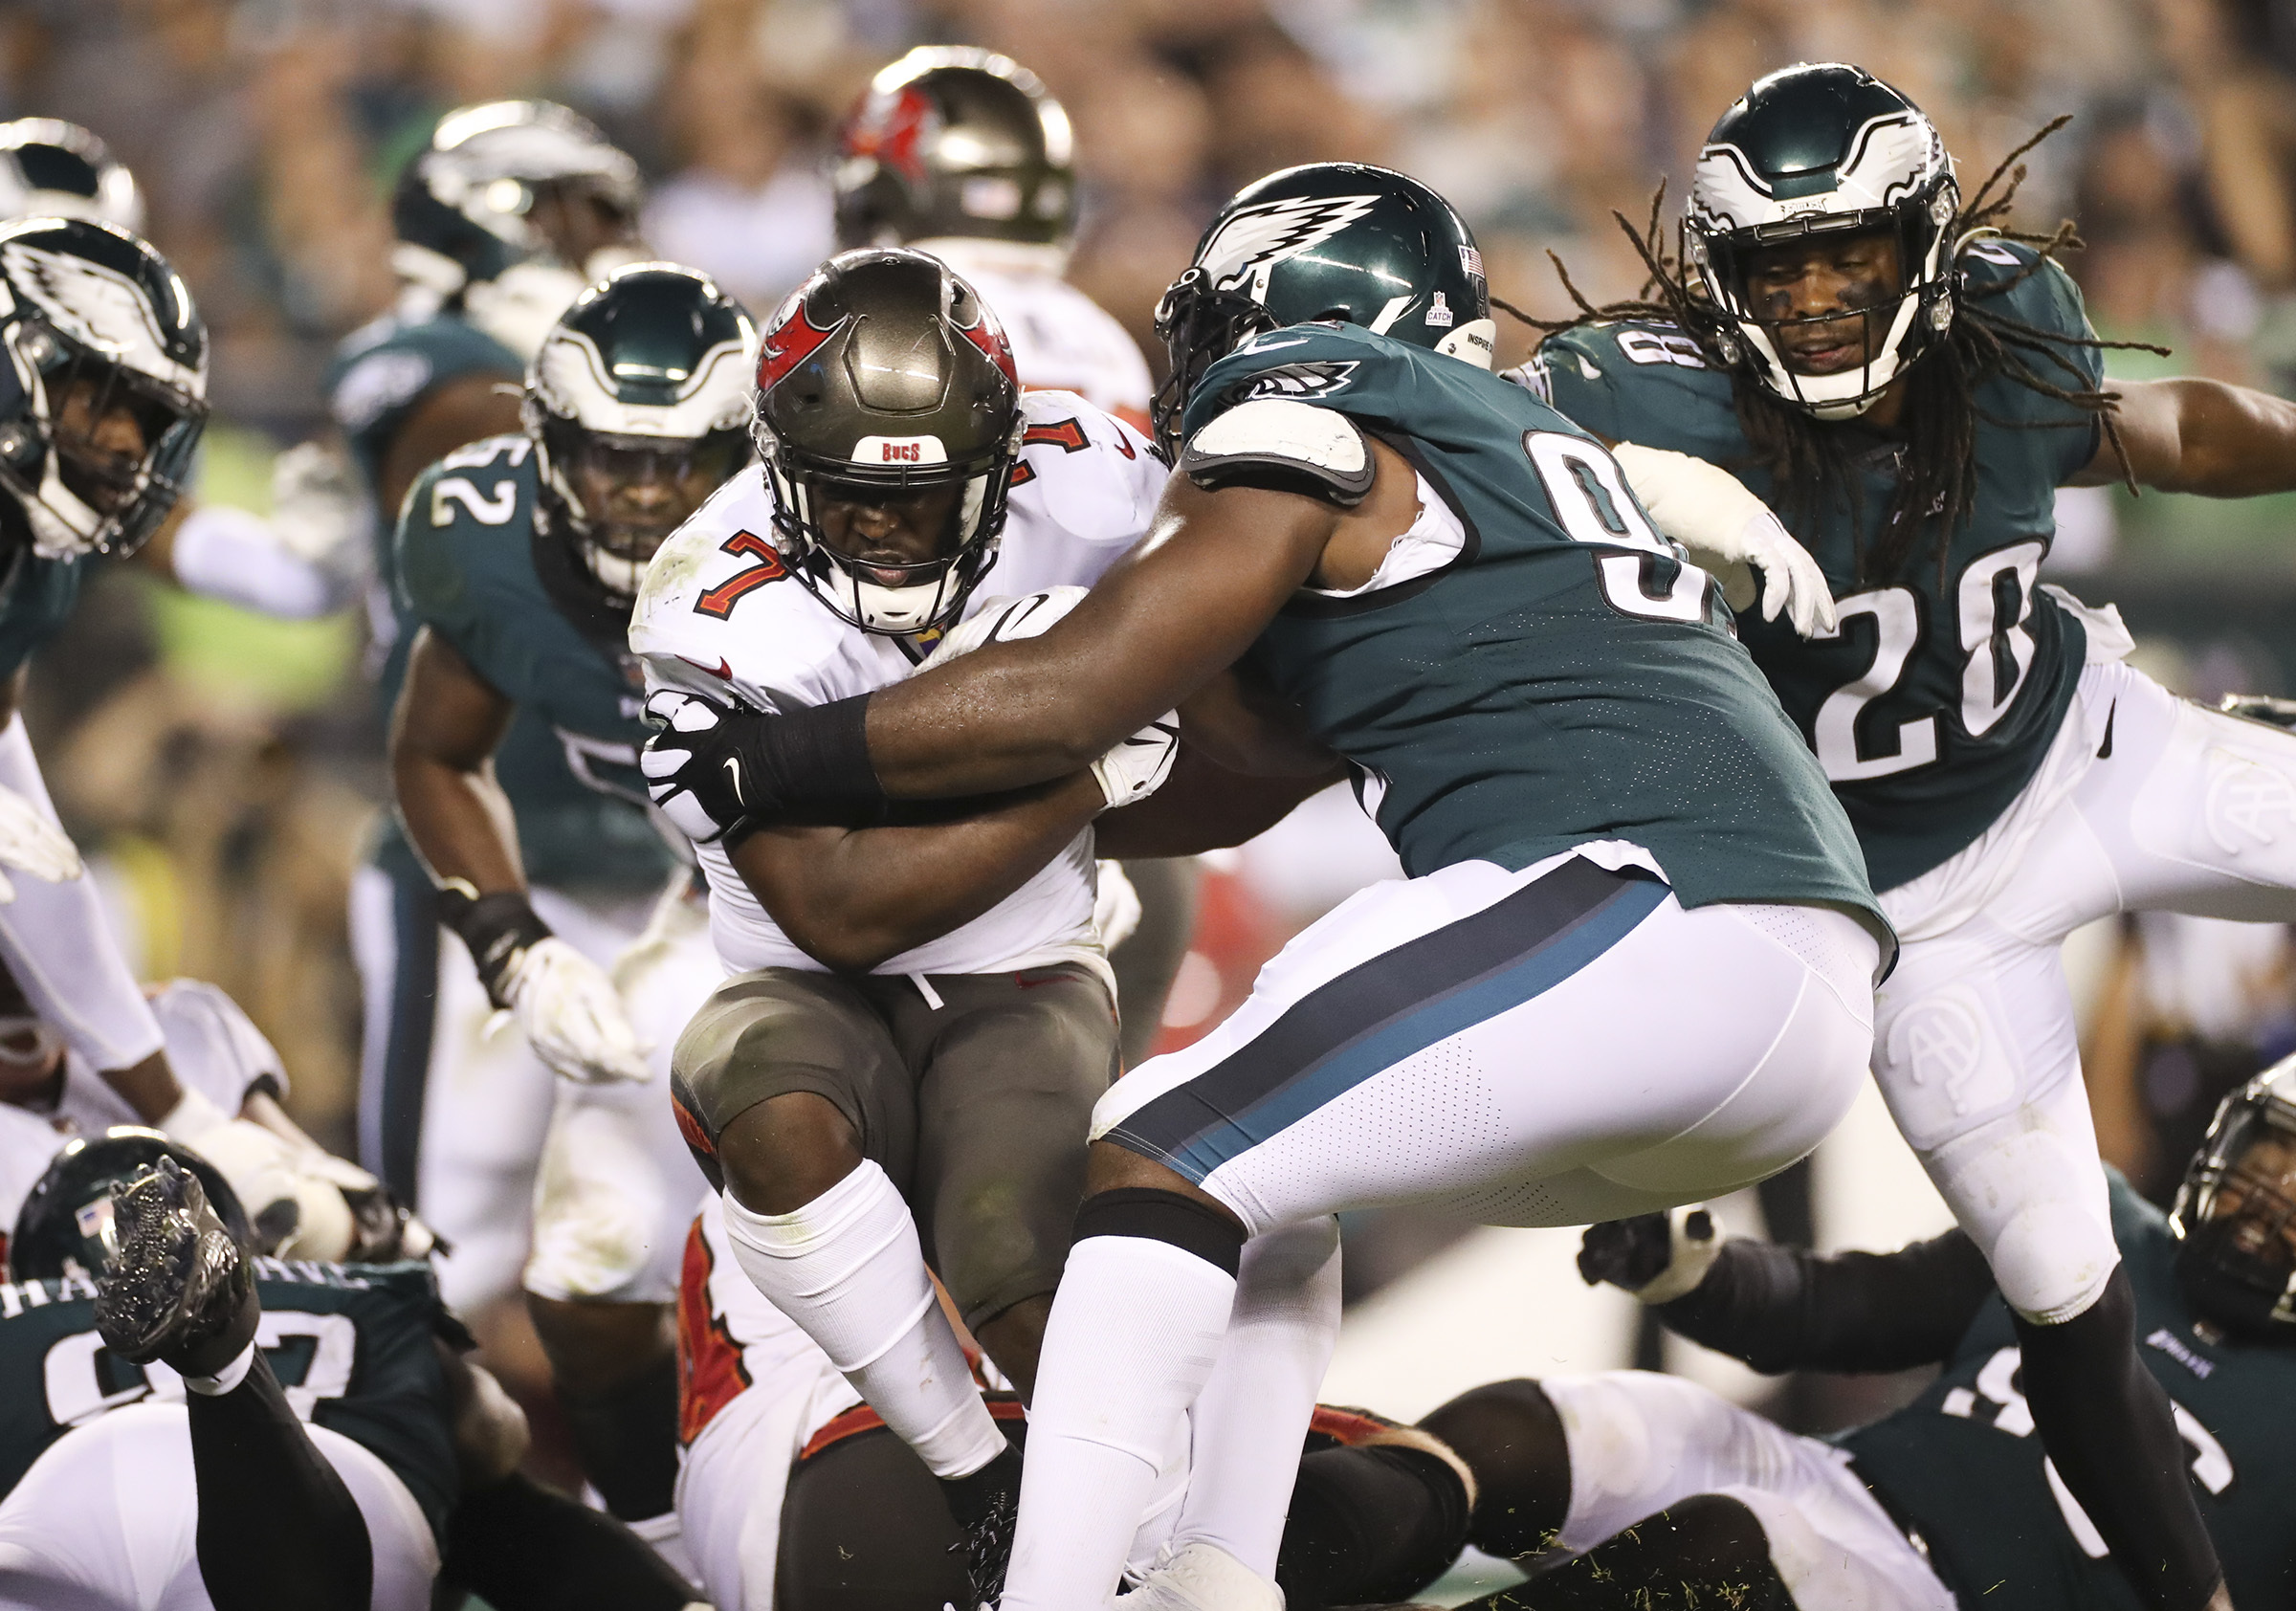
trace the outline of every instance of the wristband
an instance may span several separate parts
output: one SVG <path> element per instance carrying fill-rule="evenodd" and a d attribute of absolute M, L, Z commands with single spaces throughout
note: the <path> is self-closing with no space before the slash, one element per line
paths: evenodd
<path fill-rule="evenodd" d="M 252 1339 L 243 1350 L 222 1368 L 211 1376 L 187 1376 L 182 1379 L 188 1391 L 210 1397 L 221 1396 L 233 1391 L 244 1382 L 258 1357 L 258 1344 Z"/>
<path fill-rule="evenodd" d="M 750 773 L 777 799 L 743 799 L 742 804 L 752 814 L 764 815 L 795 806 L 845 810 L 880 808 L 888 802 L 870 758 L 865 717 L 870 696 L 865 694 L 747 722 L 738 747 L 749 752 Z"/>
<path fill-rule="evenodd" d="M 438 891 L 439 920 L 464 939 L 492 1004 L 506 1010 L 511 1006 L 501 986 L 519 957 L 532 945 L 551 937 L 553 931 L 534 911 L 523 892 L 507 891 L 474 896 L 464 888 L 449 886 Z"/>

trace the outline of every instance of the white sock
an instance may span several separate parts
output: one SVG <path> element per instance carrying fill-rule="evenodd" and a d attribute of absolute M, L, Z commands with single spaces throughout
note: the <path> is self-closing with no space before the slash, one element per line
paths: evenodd
<path fill-rule="evenodd" d="M 1015 1547 L 1001 1611 L 1070 1611 L 1101 1606 L 1115 1591 L 1134 1532 L 1156 1486 L 1158 1468 L 1175 1431 L 1212 1371 L 1237 1286 L 1234 1278 L 1208 1261 L 1157 1239 L 1112 1235 L 1087 1237 L 1071 1249 L 1048 1325 L 1030 1423 Z"/>
<path fill-rule="evenodd" d="M 1340 1317 L 1340 1269 L 1338 1223 L 1329 1216 L 1263 1234 L 1247 1243 L 1241 1258 L 1232 1313 L 1213 1371 L 1195 1405 L 1192 1470 L 1174 1543 L 1214 1543 L 1258 1575 L 1272 1579 L 1301 1448 L 1337 1336 Z"/>
<path fill-rule="evenodd" d="M 878 1164 L 866 1159 L 836 1185 L 791 1214 L 762 1215 L 748 1211 L 729 1191 L 723 1195 L 726 1228 L 737 1260 L 758 1290 L 817 1343 L 887 1424 L 912 1447 L 938 1477 L 957 1477 L 980 1470 L 1007 1445 L 984 1404 L 949 1322 L 940 1312 L 909 1207 Z"/>

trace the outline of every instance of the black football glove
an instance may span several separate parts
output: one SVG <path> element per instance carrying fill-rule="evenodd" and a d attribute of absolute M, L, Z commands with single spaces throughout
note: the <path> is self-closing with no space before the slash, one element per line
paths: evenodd
<path fill-rule="evenodd" d="M 1702 1203 L 1595 1225 L 1585 1230 L 1577 1262 L 1583 1280 L 1590 1286 L 1606 1282 L 1629 1292 L 1645 1303 L 1666 1303 L 1696 1288 L 1719 1252 L 1722 1240 L 1712 1215 Z"/>

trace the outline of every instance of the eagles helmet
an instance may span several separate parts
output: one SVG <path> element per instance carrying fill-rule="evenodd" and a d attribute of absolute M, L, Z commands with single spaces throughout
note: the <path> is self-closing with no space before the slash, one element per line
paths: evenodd
<path fill-rule="evenodd" d="M 910 250 L 853 251 L 834 257 L 785 300 L 763 338 L 759 372 L 755 438 L 774 488 L 776 539 L 795 576 L 842 619 L 870 632 L 899 636 L 949 624 L 995 560 L 1023 426 L 1014 364 L 1002 326 L 974 289 L 935 257 Z M 836 550 L 823 528 L 825 499 L 885 505 L 909 501 L 952 491 L 939 554 L 918 563 L 864 563 Z"/>
<path fill-rule="evenodd" d="M 1181 415 L 1195 386 L 1210 365 L 1258 332 L 1316 320 L 1352 324 L 1490 368 L 1496 342 L 1481 255 L 1468 228 L 1442 195 L 1405 174 L 1357 163 L 1318 163 L 1278 171 L 1244 188 L 1215 217 L 1197 246 L 1192 265 L 1167 289 L 1156 312 L 1156 329 L 1170 354 L 1170 375 L 1156 396 L 1153 410 L 1159 445 L 1176 456 Z"/>
<path fill-rule="evenodd" d="M 842 248 L 908 244 L 947 237 L 996 239 L 1065 248 L 1073 234 L 1077 209 L 1072 133 L 1066 112 L 1032 73 L 1003 55 L 969 47 L 919 47 L 879 72 L 845 123 L 834 173 L 837 239 Z"/>
<path fill-rule="evenodd" d="M 1888 386 L 1945 336 L 1952 324 L 1952 229 L 1961 204 L 1953 166 L 1934 125 L 1905 95 L 1858 68 L 1842 64 L 1799 64 L 1758 79 L 1716 122 L 1697 161 L 1687 217 L 1686 253 L 1726 324 L 1721 355 L 1730 365 L 1745 362 L 1763 387 L 1822 420 L 1851 418 L 1871 407 Z M 1807 236 L 1884 230 L 1895 232 L 1901 283 L 1895 299 L 1865 310 L 1868 358 L 1865 364 L 1831 375 L 1799 375 L 1785 365 L 1777 337 L 1783 324 L 1838 320 L 1839 313 L 1785 322 L 1757 318 L 1746 285 L 1746 258 L 1758 249 Z"/>
<path fill-rule="evenodd" d="M 0 124 L 0 219 L 43 216 L 85 217 L 133 232 L 142 230 L 144 213 L 143 196 L 129 169 L 113 158 L 103 141 L 82 126 L 55 119 L 27 118 Z"/>
<path fill-rule="evenodd" d="M 551 246 L 529 218 L 539 199 L 554 187 L 577 190 L 601 209 L 633 220 L 642 197 L 636 164 L 586 119 L 560 104 L 543 100 L 499 100 L 458 108 L 442 118 L 427 145 L 404 168 L 393 197 L 394 268 L 406 278 L 450 296 L 471 283 L 495 280 L 515 264 L 550 254 Z"/>
<path fill-rule="evenodd" d="M 113 1232 L 111 1191 L 166 1156 L 195 1176 L 224 1226 L 243 1248 L 254 1250 L 254 1237 L 242 1204 L 221 1172 L 190 1149 L 151 1129 L 119 1125 L 99 1137 L 77 1137 L 66 1143 L 26 1198 L 7 1245 L 9 1279 L 16 1282 L 99 1274 L 118 1245 Z"/>
<path fill-rule="evenodd" d="M 521 415 L 537 446 L 541 522 L 567 541 L 614 608 L 627 612 L 659 543 L 749 459 L 752 366 L 759 347 L 749 316 L 698 271 L 664 262 L 626 266 L 583 294 L 552 327 L 528 369 Z"/>
<path fill-rule="evenodd" d="M 50 217 L 0 225 L 0 547 L 27 542 L 44 559 L 65 559 L 90 552 L 131 553 L 148 538 L 179 498 L 206 417 L 208 335 L 183 282 L 161 255 L 139 238 L 104 223 Z"/>
<path fill-rule="evenodd" d="M 2196 1308 L 2232 1331 L 2296 1340 L 2296 1056 L 2266 1070 L 2222 1101 L 2179 1186 L 2169 1223 L 2180 1241 L 2175 1266 L 2180 1284 Z"/>

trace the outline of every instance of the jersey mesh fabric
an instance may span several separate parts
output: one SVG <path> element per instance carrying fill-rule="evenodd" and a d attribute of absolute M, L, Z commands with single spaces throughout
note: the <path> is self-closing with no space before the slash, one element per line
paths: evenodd
<path fill-rule="evenodd" d="M 1479 858 L 1513 871 L 1594 839 L 1626 838 L 1649 850 L 1688 908 L 1723 900 L 1819 900 L 1873 910 L 1854 839 L 1821 775 L 1732 632 L 1716 589 L 1652 533 L 1605 450 L 1528 392 L 1463 362 L 1356 328 L 1307 324 L 1261 336 L 1215 364 L 1189 400 L 1188 430 L 1253 396 L 1279 396 L 1344 412 L 1403 452 L 1460 518 L 1469 540 L 1451 567 L 1350 601 L 1295 596 L 1254 644 L 1248 662 L 1302 712 L 1314 735 L 1383 783 L 1377 817 L 1411 875 Z"/>
<path fill-rule="evenodd" d="M 1529 377 L 1565 415 L 1600 436 L 1689 453 L 1729 469 L 1776 508 L 1823 568 L 1843 618 L 1837 635 L 1802 641 L 1784 621 L 1741 620 L 1741 635 L 1794 722 L 1816 747 L 1858 833 L 1875 890 L 1889 890 L 1939 864 L 1983 832 L 2036 772 L 2070 703 L 2086 652 L 2081 620 L 2034 583 L 2054 534 L 2054 491 L 2095 456 L 2099 436 L 2093 416 L 1997 375 L 1976 390 L 1977 501 L 1972 518 L 1954 531 L 1941 579 L 1933 541 L 1924 542 L 1896 577 L 1860 576 L 1858 551 L 1878 541 L 1897 482 L 1901 442 L 1856 423 L 1826 427 L 1858 468 L 1855 511 L 1838 496 L 1815 511 L 1781 497 L 1739 430 L 1730 377 L 1707 367 L 1689 338 L 1670 324 L 1621 323 L 1576 328 L 1548 339 Z M 2077 288 L 2053 265 L 2034 269 L 2029 248 L 1990 240 L 1965 250 L 1960 262 L 1974 285 L 2017 283 L 1977 304 L 2064 339 L 2068 375 L 2036 360 L 2042 371 L 2068 388 L 2100 384 L 2102 365 Z"/>

